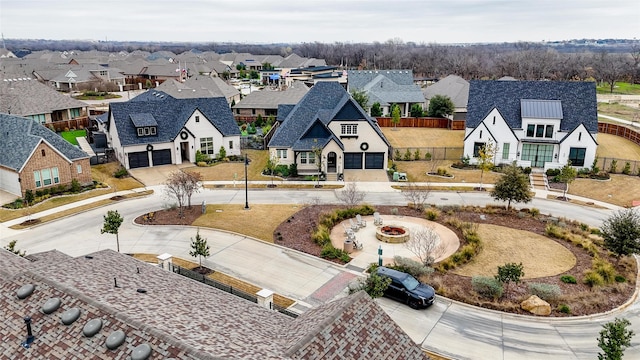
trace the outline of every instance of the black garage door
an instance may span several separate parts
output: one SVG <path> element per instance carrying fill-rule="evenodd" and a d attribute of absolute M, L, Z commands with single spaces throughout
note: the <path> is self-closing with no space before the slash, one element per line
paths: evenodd
<path fill-rule="evenodd" d="M 365 169 L 384 169 L 384 153 L 366 153 L 365 156 Z"/>
<path fill-rule="evenodd" d="M 344 169 L 362 169 L 362 153 L 345 153 L 344 156 Z"/>
<path fill-rule="evenodd" d="M 152 151 L 152 157 L 153 165 L 156 166 L 160 165 L 171 164 L 171 150 L 169 149 L 165 149 L 161 150 L 156 150 Z"/>
<path fill-rule="evenodd" d="M 129 168 L 134 169 L 132 168 L 147 167 L 149 166 L 148 158 L 148 154 L 145 150 L 145 152 L 138 152 L 130 153 L 128 154 Z"/>

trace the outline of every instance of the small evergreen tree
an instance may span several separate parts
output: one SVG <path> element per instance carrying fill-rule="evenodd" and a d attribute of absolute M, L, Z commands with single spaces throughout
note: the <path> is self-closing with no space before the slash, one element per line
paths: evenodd
<path fill-rule="evenodd" d="M 603 224 L 600 228 L 604 242 L 604 246 L 611 251 L 619 258 L 631 254 L 640 253 L 640 214 L 632 208 L 621 210 L 615 213 L 603 222 Z"/>
<path fill-rule="evenodd" d="M 416 103 L 411 106 L 410 111 L 412 117 L 420 117 L 424 116 L 424 113 L 423 109 L 421 105 Z"/>
<path fill-rule="evenodd" d="M 570 161 L 560 169 L 560 174 L 555 177 L 560 182 L 564 184 L 563 193 L 563 199 L 567 201 L 566 194 L 569 184 L 573 182 L 577 176 L 577 171 L 571 165 Z"/>
<path fill-rule="evenodd" d="M 510 282 L 514 281 L 517 285 L 523 276 L 524 276 L 523 265 L 522 263 L 518 264 L 514 263 L 508 263 L 502 266 L 498 266 L 498 273 L 495 277 L 495 279 L 508 286 Z"/>
<path fill-rule="evenodd" d="M 191 237 L 191 248 L 192 250 L 188 253 L 193 257 L 199 257 L 199 267 L 202 268 L 202 257 L 206 257 L 210 256 L 210 247 L 207 242 L 207 239 L 200 236 L 198 228 L 195 239 Z"/>
<path fill-rule="evenodd" d="M 530 190 L 530 184 L 528 178 L 516 164 L 515 161 L 510 165 L 505 167 L 501 178 L 496 183 L 491 193 L 491 195 L 495 200 L 508 201 L 507 210 L 509 210 L 512 201 L 517 203 L 519 202 L 528 203 L 533 199 Z"/>
<path fill-rule="evenodd" d="M 632 324 L 626 319 L 615 318 L 614 322 L 610 322 L 603 325 L 603 329 L 600 331 L 598 341 L 598 347 L 602 349 L 603 353 L 598 353 L 598 360 L 621 360 L 623 356 L 625 349 L 631 345 L 631 338 L 635 335 L 633 331 L 626 328 Z"/>
<path fill-rule="evenodd" d="M 394 129 L 397 129 L 397 125 L 400 123 L 401 115 L 401 111 L 399 105 L 395 104 L 393 104 L 391 110 L 392 121 L 391 119 L 392 124 L 394 124 Z"/>
<path fill-rule="evenodd" d="M 352 98 L 367 112 L 368 112 L 369 108 L 368 101 L 369 103 L 369 97 L 366 92 L 366 91 L 362 90 L 354 89 L 351 93 Z"/>
<path fill-rule="evenodd" d="M 448 96 L 440 95 L 436 95 L 430 99 L 429 103 L 428 112 L 428 116 L 437 117 L 446 117 L 454 113 L 455 107 L 451 100 Z"/>
<path fill-rule="evenodd" d="M 493 168 L 494 164 L 493 162 L 495 155 L 497 151 L 497 146 L 489 139 L 487 143 L 482 146 L 479 151 L 478 162 L 478 167 L 481 171 L 480 184 L 479 188 L 483 191 L 483 175 L 485 171 L 489 171 Z"/>
<path fill-rule="evenodd" d="M 372 105 L 371 110 L 371 116 L 374 117 L 381 117 L 383 114 L 382 108 L 380 103 L 378 102 L 376 102 Z"/>

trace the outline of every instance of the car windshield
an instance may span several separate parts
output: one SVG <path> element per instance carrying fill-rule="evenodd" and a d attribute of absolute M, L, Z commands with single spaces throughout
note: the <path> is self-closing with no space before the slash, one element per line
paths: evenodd
<path fill-rule="evenodd" d="M 411 276 L 407 276 L 402 282 L 406 289 L 409 290 L 414 290 L 417 286 L 418 288 L 419 283 L 415 278 Z"/>

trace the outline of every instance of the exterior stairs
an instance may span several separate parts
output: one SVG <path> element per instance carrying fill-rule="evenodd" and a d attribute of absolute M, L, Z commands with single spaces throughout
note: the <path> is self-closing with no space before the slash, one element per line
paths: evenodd
<path fill-rule="evenodd" d="M 543 172 L 533 172 L 533 170 L 530 174 L 530 182 L 531 186 L 533 189 L 544 190 L 548 190 L 546 174 Z"/>
<path fill-rule="evenodd" d="M 337 173 L 326 173 L 326 181 L 336 181 L 338 180 Z"/>

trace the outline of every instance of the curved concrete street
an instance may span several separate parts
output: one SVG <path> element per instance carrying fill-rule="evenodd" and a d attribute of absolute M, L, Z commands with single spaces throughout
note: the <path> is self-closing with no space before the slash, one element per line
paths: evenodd
<path fill-rule="evenodd" d="M 629 304 L 609 313 L 577 318 L 546 318 L 510 315 L 471 306 L 441 298 L 429 309 L 417 311 L 405 305 L 383 298 L 375 300 L 415 341 L 430 351 L 456 359 L 595 359 L 598 352 L 597 337 L 602 325 L 616 317 L 624 317 L 632 322 L 631 328 L 636 334 L 640 333 L 640 304 L 636 296 Z M 204 261 L 205 265 L 298 300 L 295 310 L 302 311 L 313 306 L 345 295 L 345 288 L 349 282 L 362 274 L 353 267 L 339 265 L 285 248 L 248 238 L 242 235 L 200 228 L 201 235 L 207 239 L 211 247 L 211 256 Z M 118 210 L 125 220 L 119 232 L 121 252 L 170 253 L 175 256 L 188 259 L 190 238 L 195 236 L 196 228 L 176 226 L 140 226 L 133 223 L 133 219 L 140 214 L 162 208 L 167 201 L 163 195 L 162 186 L 153 186 L 154 195 L 127 201 L 84 212 L 25 230 L 14 230 L 7 228 L 26 219 L 18 219 L 0 224 L 0 245 L 4 246 L 11 240 L 18 240 L 18 248 L 31 253 L 56 249 L 73 256 L 78 256 L 107 248 L 116 249 L 114 235 L 100 234 L 104 215 L 107 210 Z M 617 208 L 612 206 L 607 209 L 574 205 L 547 199 L 543 192 L 526 206 L 538 208 L 543 213 L 575 219 L 593 226 L 598 226 Z M 249 189 L 249 203 L 283 204 L 338 203 L 334 190 L 253 190 Z M 486 192 L 437 192 L 433 191 L 427 202 L 442 205 L 483 205 L 496 203 Z M 358 189 L 366 193 L 365 202 L 382 205 L 403 205 L 407 202 L 398 190 L 392 190 L 389 183 L 358 183 Z M 193 202 L 245 204 L 245 188 L 229 189 L 204 190 L 194 196 Z M 632 338 L 632 346 L 626 350 L 627 358 L 640 358 L 640 335 Z M 32 216 L 36 217 L 100 199 L 91 199 Z M 363 253 L 372 251 L 372 247 L 363 249 Z"/>

